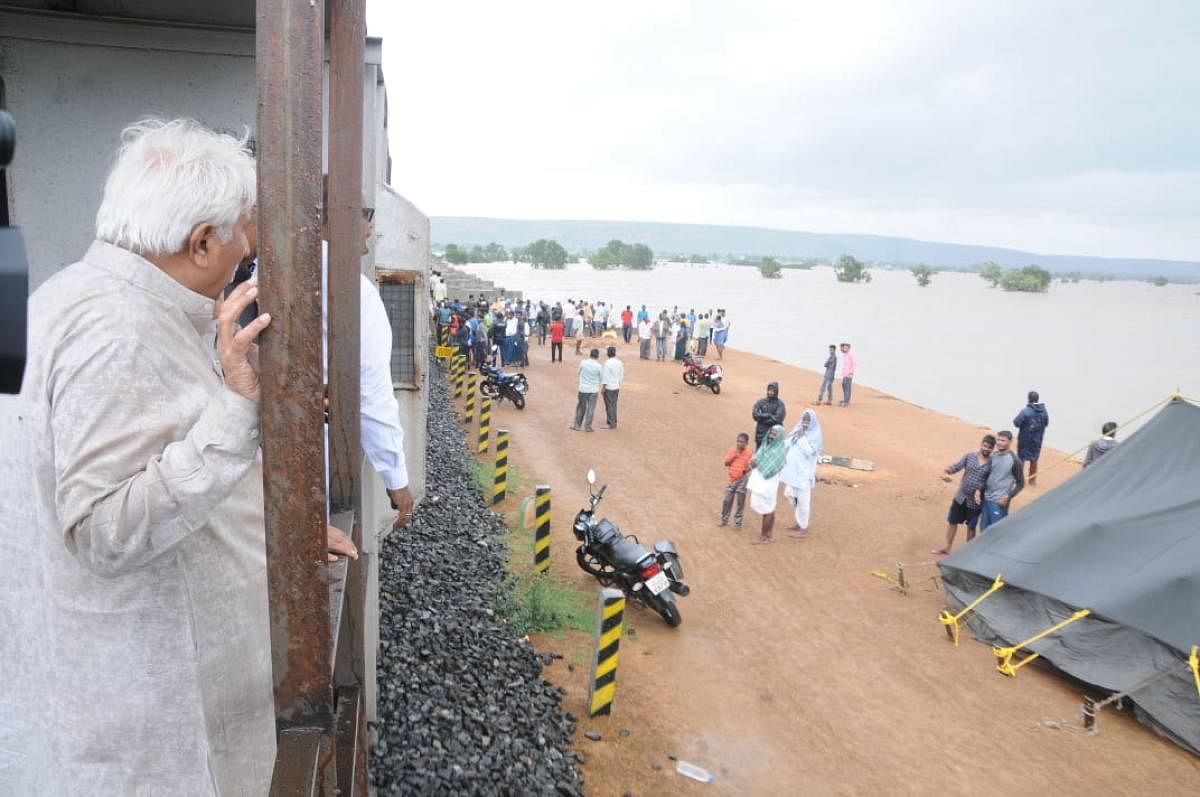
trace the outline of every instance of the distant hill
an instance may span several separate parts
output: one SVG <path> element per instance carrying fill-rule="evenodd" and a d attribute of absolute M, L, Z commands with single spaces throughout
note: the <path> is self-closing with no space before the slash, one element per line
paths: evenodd
<path fill-rule="evenodd" d="M 848 253 L 861 260 L 898 265 L 926 264 L 947 268 L 968 268 L 990 260 L 1010 268 L 1036 263 L 1053 272 L 1145 279 L 1161 275 L 1175 280 L 1200 281 L 1200 262 L 1065 255 L 1045 255 L 1003 248 L 921 241 L 907 238 L 852 234 L 824 234 L 764 228 L 621 221 L 521 220 L 463 217 L 432 217 L 432 241 L 442 244 L 479 245 L 496 242 L 508 247 L 525 245 L 540 238 L 554 239 L 572 251 L 599 248 L 612 239 L 645 243 L 660 254 L 739 256 L 772 256 L 784 259 L 818 258 L 833 259 Z"/>

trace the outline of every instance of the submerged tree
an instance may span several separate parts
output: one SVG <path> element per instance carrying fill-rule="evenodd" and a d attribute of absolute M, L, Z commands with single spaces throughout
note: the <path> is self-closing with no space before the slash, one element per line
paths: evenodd
<path fill-rule="evenodd" d="M 536 268 L 560 269 L 564 268 L 568 258 L 568 254 L 565 248 L 555 240 L 539 239 L 524 249 L 524 257 Z"/>
<path fill-rule="evenodd" d="M 778 261 L 771 257 L 763 257 L 759 264 L 759 269 L 762 276 L 769 279 L 777 279 L 782 277 L 782 266 Z"/>
<path fill-rule="evenodd" d="M 1034 263 L 1023 268 L 1005 270 L 1000 279 L 1000 286 L 1004 291 L 1023 292 L 1046 292 L 1052 280 L 1052 274 Z"/>
<path fill-rule="evenodd" d="M 930 285 L 932 276 L 936 273 L 936 270 L 925 264 L 921 264 L 910 269 L 911 273 L 914 275 L 919 286 L 924 287 Z"/>
<path fill-rule="evenodd" d="M 980 273 L 981 278 L 990 283 L 991 287 L 995 288 L 1000 284 L 1004 271 L 1000 265 L 992 261 L 983 263 Z"/>
<path fill-rule="evenodd" d="M 638 270 L 647 270 L 653 267 L 653 251 L 646 245 L 641 243 L 633 244 L 627 244 L 615 238 L 587 259 L 594 268 L 602 270 L 619 266 L 624 266 Z"/>
<path fill-rule="evenodd" d="M 469 255 L 468 251 L 459 247 L 457 244 L 451 243 L 446 245 L 443 254 L 443 258 L 446 262 L 457 265 L 465 264 L 469 262 Z"/>
<path fill-rule="evenodd" d="M 833 268 L 838 281 L 850 283 L 863 282 L 871 282 L 871 275 L 863 263 L 849 255 L 842 255 Z"/>

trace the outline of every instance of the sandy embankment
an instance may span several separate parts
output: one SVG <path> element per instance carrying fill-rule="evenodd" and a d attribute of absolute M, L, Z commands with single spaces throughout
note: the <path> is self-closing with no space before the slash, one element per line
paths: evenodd
<path fill-rule="evenodd" d="M 681 552 L 693 594 L 682 601 L 683 626 L 671 631 L 655 615 L 631 610 L 635 635 L 623 642 L 613 717 L 583 722 L 577 745 L 588 757 L 585 775 L 592 795 L 648 794 L 1013 793 L 1113 794 L 1200 790 L 1200 762 L 1121 714 L 1106 712 L 1097 737 L 1074 730 L 1080 689 L 1030 666 L 1012 681 L 996 673 L 990 648 L 968 641 L 954 649 L 935 620 L 943 600 L 928 566 L 908 569 L 917 588 L 905 598 L 868 573 L 931 560 L 955 486 L 941 482 L 941 468 L 977 444 L 983 430 L 858 385 L 851 408 L 819 407 L 827 452 L 871 459 L 878 468 L 870 474 L 822 465 L 814 494 L 812 536 L 801 542 L 782 536 L 771 546 L 747 544 L 759 519 L 750 512 L 742 532 L 715 527 L 724 479 L 721 457 L 739 431 L 751 432 L 750 409 L 769 381 L 779 381 L 791 425 L 816 395 L 819 375 L 742 352 L 727 350 L 725 390 L 718 396 L 683 385 L 678 364 L 639 361 L 635 346 L 619 345 L 628 375 L 620 396 L 620 429 L 569 432 L 576 391 L 574 346 L 568 342 L 566 363 L 550 365 L 548 348 L 533 347 L 528 409 L 521 413 L 506 404 L 494 412 L 493 424 L 511 429 L 511 461 L 534 483 L 553 485 L 553 570 L 590 590 L 595 584 L 575 567 L 570 521 L 586 496 L 583 474 L 591 466 L 609 486 L 601 513 L 647 542 L 671 537 Z M 567 662 L 585 660 L 586 639 L 539 639 L 543 648 L 566 653 L 546 674 L 568 689 L 567 709 L 585 716 L 586 665 L 569 672 Z M 1015 502 L 1018 510 L 1077 471 L 1077 464 L 1057 465 Z M 675 775 L 669 753 L 717 772 L 717 782 L 704 786 Z M 599 744 L 582 739 L 587 728 L 605 735 Z M 1042 470 L 1063 456 L 1047 449 Z M 778 530 L 788 523 L 781 500 Z"/>

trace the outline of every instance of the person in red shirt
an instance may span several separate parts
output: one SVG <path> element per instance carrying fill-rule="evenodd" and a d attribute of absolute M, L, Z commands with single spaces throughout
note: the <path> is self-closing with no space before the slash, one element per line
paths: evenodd
<path fill-rule="evenodd" d="M 746 499 L 746 485 L 749 473 L 748 464 L 751 458 L 751 452 L 748 447 L 749 435 L 745 433 L 739 433 L 734 447 L 730 448 L 724 458 L 724 463 L 728 470 L 728 483 L 725 490 L 719 526 L 727 526 L 736 496 L 737 502 L 735 518 L 735 526 L 741 528 L 743 524 L 744 510 Z"/>
<path fill-rule="evenodd" d="M 560 316 L 556 316 L 550 325 L 550 334 L 552 362 L 562 362 L 562 351 L 564 335 L 564 325 Z"/>
<path fill-rule="evenodd" d="M 621 314 L 623 337 L 626 344 L 630 343 L 633 324 L 633 312 L 628 304 Z"/>

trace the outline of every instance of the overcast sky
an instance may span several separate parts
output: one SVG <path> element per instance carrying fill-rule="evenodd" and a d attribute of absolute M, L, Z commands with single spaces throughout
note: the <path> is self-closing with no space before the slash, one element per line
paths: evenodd
<path fill-rule="evenodd" d="M 369 34 L 383 37 L 394 185 L 428 214 L 567 219 L 607 219 L 749 225 L 822 232 L 898 235 L 929 240 L 1008 246 L 1039 252 L 1200 260 L 1200 2 L 905 2 L 609 0 L 599 3 L 528 0 L 441 0 L 433 4 L 368 0 Z"/>

